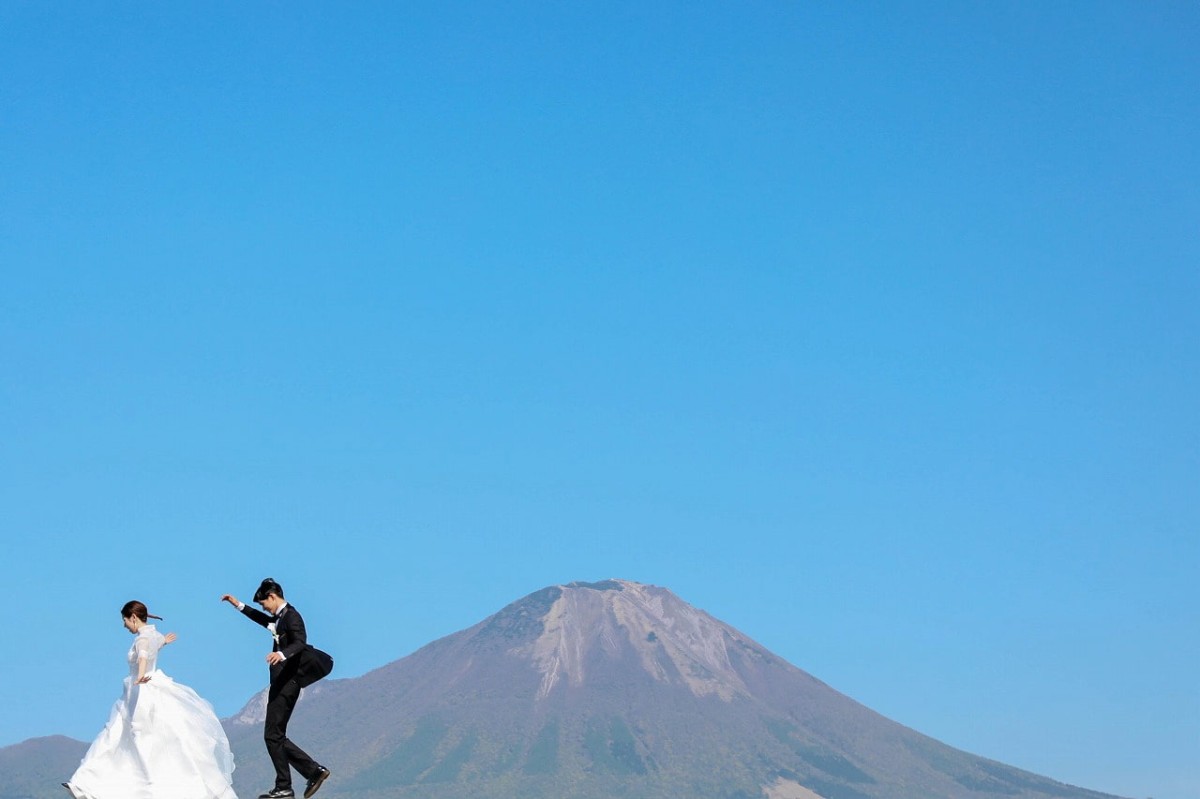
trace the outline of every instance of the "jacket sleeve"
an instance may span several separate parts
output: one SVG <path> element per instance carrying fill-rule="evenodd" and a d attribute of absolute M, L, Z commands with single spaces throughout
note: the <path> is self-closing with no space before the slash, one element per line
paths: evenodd
<path fill-rule="evenodd" d="M 307 647 L 306 629 L 302 617 L 294 609 L 285 615 L 282 621 L 286 628 L 288 644 L 279 651 L 289 660 L 303 652 Z"/>
<path fill-rule="evenodd" d="M 271 621 L 271 616 L 249 606 L 245 605 L 240 612 L 253 621 L 264 627 L 266 627 Z"/>

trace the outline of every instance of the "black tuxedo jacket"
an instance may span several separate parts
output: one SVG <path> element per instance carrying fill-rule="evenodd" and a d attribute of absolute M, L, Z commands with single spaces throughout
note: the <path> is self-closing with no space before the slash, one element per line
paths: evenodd
<path fill-rule="evenodd" d="M 296 677 L 303 685 L 307 682 L 304 678 L 311 669 L 305 624 L 299 611 L 289 603 L 278 616 L 268 614 L 246 605 L 240 610 L 244 615 L 264 627 L 275 623 L 275 641 L 272 651 L 281 652 L 285 658 L 284 662 L 270 666 L 270 681 L 272 685 L 281 684 Z"/>

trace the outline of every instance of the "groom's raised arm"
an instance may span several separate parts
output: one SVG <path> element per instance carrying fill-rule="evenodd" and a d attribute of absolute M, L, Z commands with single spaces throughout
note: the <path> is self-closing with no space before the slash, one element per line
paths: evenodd
<path fill-rule="evenodd" d="M 221 597 L 222 601 L 228 602 L 237 609 L 244 615 L 264 627 L 271 623 L 272 617 L 239 601 L 233 595 L 226 594 Z"/>
<path fill-rule="evenodd" d="M 265 628 L 272 620 L 272 616 L 247 605 L 243 605 L 240 609 L 241 613 Z"/>

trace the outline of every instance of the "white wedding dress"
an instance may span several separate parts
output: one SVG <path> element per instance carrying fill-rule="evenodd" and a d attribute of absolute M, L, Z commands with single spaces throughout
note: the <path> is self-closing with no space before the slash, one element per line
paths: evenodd
<path fill-rule="evenodd" d="M 230 782 L 234 764 L 227 738 L 210 704 L 190 688 L 176 682 L 157 668 L 157 658 L 165 638 L 151 625 L 143 625 L 128 654 L 131 674 L 125 678 L 123 696 L 115 703 L 106 726 L 93 743 L 66 787 L 78 799 L 237 799 Z M 147 659 L 145 674 L 151 677 L 148 683 L 137 684 L 139 657 Z"/>

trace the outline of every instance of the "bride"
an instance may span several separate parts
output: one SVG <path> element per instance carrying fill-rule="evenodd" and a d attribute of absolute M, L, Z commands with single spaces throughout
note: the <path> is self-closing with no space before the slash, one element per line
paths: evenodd
<path fill-rule="evenodd" d="M 158 650 L 177 639 L 173 632 L 163 636 L 148 619 L 162 619 L 149 613 L 143 602 L 129 601 L 121 610 L 125 628 L 136 637 L 127 657 L 131 671 L 124 681 L 124 692 L 114 706 L 107 724 L 92 744 L 74 775 L 63 785 L 77 799 L 237 799 L 230 783 L 234 766 L 228 740 L 210 704 L 191 689 L 176 682 L 157 668 Z"/>

